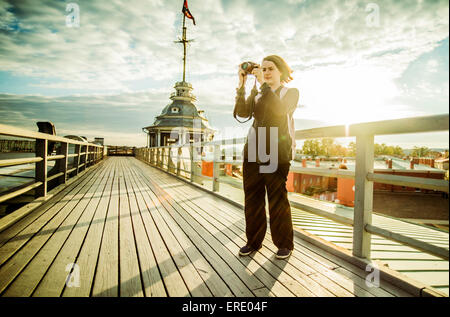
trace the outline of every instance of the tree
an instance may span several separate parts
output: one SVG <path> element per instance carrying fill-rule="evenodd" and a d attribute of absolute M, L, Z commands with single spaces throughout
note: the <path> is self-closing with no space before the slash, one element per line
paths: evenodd
<path fill-rule="evenodd" d="M 322 148 L 318 140 L 306 140 L 303 145 L 302 150 L 303 154 L 315 156 L 322 155 Z"/>
<path fill-rule="evenodd" d="M 427 147 L 419 147 L 415 146 L 411 154 L 411 156 L 416 157 L 425 157 L 429 155 L 431 150 Z"/>
<path fill-rule="evenodd" d="M 334 139 L 332 138 L 322 138 L 321 141 L 321 153 L 326 156 L 329 157 L 331 154 L 335 145 L 334 143 Z"/>
<path fill-rule="evenodd" d="M 344 157 L 348 156 L 348 154 L 349 150 L 343 146 L 339 144 L 335 144 L 332 148 L 332 150 L 330 154 L 333 156 Z"/>
<path fill-rule="evenodd" d="M 399 146 L 395 146 L 393 150 L 393 155 L 400 157 L 403 157 L 404 156 L 404 152 L 403 149 Z"/>

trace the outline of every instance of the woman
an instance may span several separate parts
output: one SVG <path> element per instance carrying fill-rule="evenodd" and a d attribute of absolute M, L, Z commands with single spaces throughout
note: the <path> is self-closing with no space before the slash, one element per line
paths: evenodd
<path fill-rule="evenodd" d="M 239 77 L 234 115 L 244 118 L 255 118 L 250 133 L 266 132 L 266 149 L 269 149 L 268 142 L 270 138 L 270 127 L 278 128 L 278 152 L 275 158 L 277 162 L 277 169 L 271 173 L 261 173 L 260 167 L 264 164 L 257 157 L 256 162 L 249 160 L 248 150 L 249 146 L 249 136 L 244 147 L 243 170 L 243 181 L 245 197 L 245 212 L 247 244 L 239 250 L 239 255 L 246 256 L 261 248 L 266 231 L 267 223 L 265 209 L 265 196 L 267 190 L 272 239 L 278 250 L 276 257 L 282 259 L 289 257 L 294 249 L 293 240 L 293 228 L 290 207 L 287 196 L 286 183 L 292 157 L 292 142 L 288 125 L 288 115 L 292 115 L 298 103 L 299 93 L 296 88 L 287 89 L 282 85 L 292 80 L 291 74 L 292 70 L 280 56 L 272 55 L 264 58 L 260 67 L 253 69 L 252 73 L 261 86 L 259 94 L 255 86 L 252 90 L 250 95 L 245 101 L 245 85 L 247 78 L 246 73 L 240 68 L 238 73 Z M 250 138 L 252 140 L 259 140 L 258 136 Z M 257 147 L 262 146 L 256 142 Z M 269 155 L 272 160 L 274 155 Z"/>

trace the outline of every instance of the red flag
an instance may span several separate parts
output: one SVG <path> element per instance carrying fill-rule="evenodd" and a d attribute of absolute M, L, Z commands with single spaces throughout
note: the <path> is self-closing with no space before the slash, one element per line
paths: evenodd
<path fill-rule="evenodd" d="M 183 8 L 182 11 L 186 17 L 193 20 L 193 24 L 196 25 L 194 17 L 192 15 L 189 10 L 187 0 L 184 0 Z"/>

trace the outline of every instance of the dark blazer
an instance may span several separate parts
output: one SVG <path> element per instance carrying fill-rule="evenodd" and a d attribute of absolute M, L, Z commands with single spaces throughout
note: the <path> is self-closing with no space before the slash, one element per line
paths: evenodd
<path fill-rule="evenodd" d="M 292 142 L 288 128 L 288 114 L 292 115 L 297 106 L 299 98 L 299 91 L 295 88 L 290 88 L 280 100 L 280 92 L 283 87 L 281 85 L 275 92 L 265 83 L 261 86 L 259 94 L 256 88 L 253 88 L 249 97 L 245 100 L 245 88 L 243 87 L 237 90 L 236 100 L 234 110 L 234 117 L 238 116 L 242 118 L 254 118 L 253 126 L 258 134 L 258 127 L 264 127 L 266 132 L 266 152 L 268 152 L 270 147 L 270 127 L 278 127 L 278 162 L 282 164 L 287 163 L 293 159 L 291 149 Z M 244 148 L 244 160 L 248 160 L 248 138 Z"/>

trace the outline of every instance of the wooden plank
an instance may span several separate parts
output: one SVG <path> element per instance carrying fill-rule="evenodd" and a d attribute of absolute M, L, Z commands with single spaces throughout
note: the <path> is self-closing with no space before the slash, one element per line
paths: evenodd
<path fill-rule="evenodd" d="M 193 265 L 193 264 L 176 239 L 171 231 L 155 209 L 151 210 L 151 215 L 155 224 L 164 240 L 164 242 L 174 261 L 190 293 L 196 297 L 209 297 L 213 295 L 206 285 L 200 274 Z M 146 190 L 143 186 L 137 187 L 134 179 L 136 175 L 130 170 L 129 174 L 134 174 L 126 180 L 132 186 L 136 187 L 136 191 Z M 130 165 L 129 160 L 127 160 L 128 165 Z"/>
<path fill-rule="evenodd" d="M 327 254 L 328 259 L 321 257 L 321 254 L 323 254 L 323 249 L 308 242 L 302 240 L 297 237 L 295 237 L 296 242 L 295 243 L 296 251 L 294 255 L 300 250 L 306 255 L 305 258 L 309 256 L 315 257 L 315 260 L 320 259 L 323 265 L 328 266 L 336 268 L 336 263 L 355 273 L 359 276 L 365 278 L 367 272 L 347 262 L 339 257 L 332 254 Z M 400 296 L 411 296 L 410 294 L 402 290 L 397 287 L 386 282 L 382 280 L 381 285 L 391 293 Z M 242 210 L 233 205 L 229 210 L 224 210 L 224 212 L 231 212 L 229 214 L 242 215 Z M 212 200 L 219 202 L 223 201 L 216 197 L 211 197 Z M 333 259 L 332 263 L 329 259 Z"/>
<path fill-rule="evenodd" d="M 448 287 L 449 283 L 449 272 L 440 271 L 434 272 L 425 272 L 421 271 L 417 272 L 407 271 L 399 271 L 403 274 L 408 276 L 413 279 L 423 281 L 426 285 L 435 286 L 441 286 Z"/>
<path fill-rule="evenodd" d="M 370 254 L 371 234 L 365 230 L 367 224 L 371 224 L 372 220 L 373 198 L 373 183 L 366 178 L 367 174 L 373 172 L 374 160 L 374 135 L 367 132 L 368 133 L 362 133 L 356 136 L 356 153 L 355 176 L 355 194 L 354 200 L 355 204 L 354 208 L 353 227 L 354 231 L 353 236 L 353 255 L 357 257 L 370 259 Z"/>
<path fill-rule="evenodd" d="M 178 297 L 189 297 L 190 295 L 189 291 L 184 283 L 184 281 L 171 257 L 171 256 L 164 243 L 163 239 L 160 235 L 158 229 L 154 223 L 150 213 L 155 206 L 150 204 L 148 205 L 142 204 L 138 202 L 146 232 L 152 247 L 156 261 L 169 296 Z M 146 203 L 151 203 L 147 201 Z"/>
<path fill-rule="evenodd" d="M 6 194 L 0 196 L 0 203 L 21 195 L 33 189 L 39 188 L 43 186 L 44 183 L 40 181 L 38 181 L 27 186 L 19 189 L 10 193 Z"/>
<path fill-rule="evenodd" d="M 105 222 L 109 208 L 112 190 L 112 186 L 115 174 L 115 161 L 108 160 L 107 168 L 109 169 L 109 176 L 105 187 L 101 196 L 100 201 L 80 251 L 75 263 L 80 267 L 80 283 L 79 287 L 64 287 L 62 294 L 65 297 L 87 297 L 90 295 L 100 249 Z"/>
<path fill-rule="evenodd" d="M 181 216 L 185 211 L 168 195 L 161 190 L 151 179 L 146 178 L 147 183 L 165 208 L 182 229 L 191 239 L 197 247 L 201 247 L 201 252 L 216 269 L 218 271 L 223 273 L 222 277 L 232 277 L 237 275 L 239 279 L 235 277 L 231 279 L 229 286 L 237 296 L 255 296 L 249 289 L 261 289 L 265 286 L 251 274 L 229 251 L 224 249 L 220 242 L 194 221 L 191 223 Z M 243 288 L 242 281 L 247 286 Z"/>
<path fill-rule="evenodd" d="M 180 189 L 180 187 L 178 186 L 172 186 L 176 189 Z M 206 205 L 202 202 L 201 205 L 202 206 Z M 191 197 L 194 195 L 190 194 L 188 195 Z M 215 209 L 217 209 L 217 205 L 216 204 Z M 197 201 L 197 198 L 195 198 L 195 201 Z M 222 209 L 221 207 L 220 209 Z M 217 216 L 216 214 L 215 216 Z"/>
<path fill-rule="evenodd" d="M 298 261 L 293 261 L 294 257 L 291 258 L 285 261 L 274 260 L 274 254 L 275 246 L 271 245 L 271 249 L 266 245 L 270 245 L 270 240 L 265 241 L 262 249 L 252 255 L 253 259 L 262 263 L 265 261 L 270 261 L 272 265 L 274 265 L 288 274 L 306 288 L 315 296 L 334 296 L 333 294 L 313 280 L 307 276 L 315 272 L 308 266 Z M 234 221 L 227 218 L 225 213 L 213 213 L 203 210 L 211 217 L 221 222 L 219 223 L 223 225 L 223 232 L 238 245 L 241 246 L 245 244 L 246 240 L 245 232 L 237 227 L 234 223 Z M 270 273 L 273 269 L 274 268 L 269 268 Z"/>
<path fill-rule="evenodd" d="M 59 142 L 67 142 L 71 144 L 86 144 L 86 142 L 77 141 L 75 140 L 44 133 L 32 131 L 29 130 L 8 125 L 0 124 L 0 135 L 4 135 L 21 137 L 26 138 L 47 140 Z M 99 145 L 88 143 L 93 146 L 97 146 Z"/>
<path fill-rule="evenodd" d="M 302 229 L 309 231 L 314 231 L 318 233 L 326 234 L 328 233 L 332 235 L 335 234 L 341 236 L 352 236 L 353 232 L 348 230 L 344 230 L 337 228 L 330 228 L 314 225 L 301 224 Z"/>
<path fill-rule="evenodd" d="M 400 234 L 386 230 L 385 229 L 368 224 L 366 228 L 367 231 L 373 233 L 398 241 L 417 248 L 428 253 L 435 255 L 447 260 L 449 259 L 448 255 L 449 255 L 448 249 L 439 247 L 410 237 L 405 235 Z"/>
<path fill-rule="evenodd" d="M 335 224 L 332 224 L 318 220 L 313 221 L 309 220 L 305 220 L 297 216 L 293 213 L 292 218 L 293 222 L 295 222 L 304 226 L 308 226 L 321 228 L 334 229 L 339 230 L 343 232 L 352 232 L 352 227 Z"/>
<path fill-rule="evenodd" d="M 17 240 L 11 242 L 4 245 L 0 250 L 0 256 L 3 260 L 12 257 L 9 261 L 3 264 L 0 268 L 0 274 L 2 278 L 0 281 L 0 293 L 2 293 L 5 289 L 28 263 L 64 221 L 68 217 L 75 214 L 71 212 L 78 204 L 89 190 L 93 183 L 92 178 L 89 183 L 84 186 L 79 192 L 75 194 L 69 202 L 61 209 L 43 226 L 41 221 L 36 221 L 33 226 L 29 226 L 32 238 L 20 251 L 16 253 L 17 249 Z M 44 220 L 42 216 L 39 220 Z M 21 240 L 19 244 L 23 244 Z M 51 213 L 46 212 L 46 215 Z"/>
<path fill-rule="evenodd" d="M 118 165 L 119 181 L 119 257 L 120 297 L 133 297 L 131 296 L 141 297 L 144 295 L 142 288 L 142 283 L 137 255 L 136 245 L 131 221 L 130 208 L 128 196 L 128 189 L 125 182 L 125 179 L 127 172 L 124 168 L 124 163 L 121 158 Z"/>
<path fill-rule="evenodd" d="M 340 267 L 335 270 L 335 272 L 352 279 L 356 284 L 362 288 L 367 288 L 366 281 L 365 279 L 357 275 L 356 274 L 345 269 Z M 371 287 L 370 290 L 371 293 L 374 294 L 379 297 L 393 297 L 395 296 L 379 287 Z"/>
<path fill-rule="evenodd" d="M 336 293 L 341 296 L 353 296 L 348 292 L 347 292 L 340 287 L 339 285 L 335 284 L 330 280 L 326 280 L 328 281 L 324 284 L 329 288 Z M 280 271 L 280 276 L 276 277 L 280 280 L 292 287 L 293 287 L 293 282 L 288 280 L 287 275 L 282 271 Z M 198 204 L 199 202 L 198 208 L 203 208 L 205 212 L 205 210 L 204 205 L 205 207 L 205 201 L 200 201 L 199 199 Z M 297 289 L 296 295 L 301 296 L 311 296 L 312 294 L 305 295 L 303 292 L 303 295 L 299 294 Z M 259 255 L 259 251 L 251 258 L 255 259 Z M 318 272 L 311 272 L 308 276 L 312 276 Z M 286 265 L 286 261 L 280 261 L 274 260 L 277 262 L 284 262 L 284 265 Z M 217 205 L 211 208 L 215 208 L 212 210 L 217 210 Z M 197 218 L 196 216 L 196 219 L 200 219 L 198 218 L 202 216 L 199 213 Z M 272 250 L 271 254 L 272 260 L 273 258 L 273 251 L 275 250 Z M 293 259 L 293 256 L 287 261 L 292 262 L 291 258 Z M 242 241 L 243 245 L 245 240 L 244 239 L 240 240 Z M 317 277 L 322 279 L 322 276 Z M 180 188 L 178 187 L 174 187 L 178 189 Z M 216 218 L 219 215 L 215 215 Z M 225 239 L 219 239 L 222 241 Z M 293 279 L 292 276 L 291 279 Z M 187 198 L 186 196 L 185 199 Z M 216 234 L 218 233 L 213 233 Z"/>
<path fill-rule="evenodd" d="M 233 294 L 226 284 L 225 284 L 217 273 L 205 259 L 195 246 L 173 220 L 172 218 L 168 217 L 167 213 L 162 209 L 163 207 L 156 201 L 156 197 L 152 201 L 152 194 L 150 189 L 145 184 L 141 182 L 139 175 L 135 175 L 134 179 L 136 186 L 136 190 L 142 194 L 136 196 L 140 205 L 153 205 L 156 207 L 152 210 L 155 217 L 160 217 L 166 222 L 168 227 L 183 249 L 186 254 L 191 260 L 194 266 L 207 284 L 213 295 L 222 297 L 227 296 L 233 296 Z"/>
<path fill-rule="evenodd" d="M 14 226 L 9 229 L 0 235 L 3 244 L 0 248 L 0 265 L 4 264 L 18 250 L 28 242 L 33 237 L 50 221 L 59 213 L 62 211 L 66 212 L 73 207 L 73 202 L 69 207 L 68 205 L 72 199 L 79 197 L 76 195 L 83 195 L 83 190 L 86 191 L 86 187 L 92 182 L 94 178 L 103 169 L 98 169 L 91 177 L 84 179 L 76 185 L 73 191 L 68 191 L 63 199 L 54 204 L 41 206 L 44 210 L 41 215 L 39 211 L 35 212 L 39 215 L 37 218 L 33 217 L 33 216 L 17 224 L 21 231 L 15 229 Z"/>
<path fill-rule="evenodd" d="M 227 205 L 223 205 L 222 208 L 225 208 L 223 212 L 229 212 L 234 214 L 241 220 L 237 220 L 243 223 L 244 225 L 244 220 L 242 217 L 242 210 L 233 205 L 234 206 Z M 319 260 L 321 260 L 323 265 L 332 269 L 332 268 L 336 267 L 333 263 L 327 260 L 327 259 L 323 257 Z M 223 203 L 223 199 L 214 196 L 210 196 L 211 199 L 220 204 Z M 199 191 L 198 197 L 199 196 L 201 196 L 204 191 Z M 303 249 L 307 252 L 311 252 L 309 250 L 305 249 Z M 159 178 L 162 175 L 158 175 Z"/>
<path fill-rule="evenodd" d="M 0 247 L 16 235 L 27 226 L 59 201 L 68 193 L 75 189 L 77 185 L 86 179 L 93 176 L 94 174 L 84 173 L 76 177 L 72 178 L 64 185 L 60 185 L 51 190 L 46 197 L 41 197 L 26 205 L 20 208 L 14 212 L 0 219 Z M 53 201 L 49 199 L 53 197 Z"/>
<path fill-rule="evenodd" d="M 312 296 L 312 293 L 303 288 L 299 283 L 286 277 L 287 275 L 269 261 L 256 261 L 260 259 L 248 257 L 243 258 L 238 256 L 238 258 L 247 268 L 251 272 L 276 296 L 290 297 L 294 295 L 301 296 Z M 199 214 L 196 210 L 197 206 L 190 202 L 188 198 L 178 196 L 171 188 L 167 187 L 165 190 L 172 198 L 179 202 L 180 206 L 184 208 L 200 225 L 223 243 L 224 246 L 234 254 L 238 253 L 240 246 L 223 233 L 224 228 L 219 226 L 219 228 L 215 227 L 214 225 L 218 226 L 217 221 L 213 224 L 204 219 L 204 215 Z M 291 284 L 291 289 L 286 288 L 280 280 L 287 284 Z M 268 273 L 270 272 L 275 275 L 278 278 L 276 278 Z M 261 267 L 266 267 L 266 269 L 261 269 Z"/>
<path fill-rule="evenodd" d="M 158 210 L 166 222 L 167 223 L 171 224 L 171 228 L 177 228 L 173 232 L 178 237 L 178 241 L 184 242 L 184 249 L 196 258 L 199 259 L 203 259 L 204 253 L 203 254 L 199 252 L 198 247 L 197 240 L 192 240 L 192 236 L 188 233 L 186 233 L 180 228 L 178 223 L 174 219 L 169 216 L 167 211 L 162 204 L 155 193 L 147 186 L 147 180 L 143 179 L 141 175 L 137 174 L 135 178 L 140 180 L 142 185 L 146 186 L 147 190 L 142 193 L 148 206 L 152 206 L 152 210 Z M 230 274 L 230 269 L 227 267 L 225 262 L 223 262 L 219 270 L 206 255 L 207 260 L 205 264 L 209 262 L 214 266 L 214 269 L 209 265 L 203 266 L 201 260 L 198 267 L 199 271 L 209 275 L 215 275 L 215 270 L 219 271 L 224 268 L 223 274 L 226 274 L 225 282 L 226 284 L 228 280 L 236 285 L 238 279 Z M 226 288 L 222 290 L 217 287 L 222 285 L 215 286 L 218 281 L 213 281 L 212 289 L 213 289 L 215 293 L 223 293 L 227 296 L 231 295 Z M 248 291 L 243 295 L 252 296 L 252 292 Z M 186 241 L 183 237 L 189 237 L 190 241 Z M 229 284 L 232 291 L 233 289 L 233 284 Z M 210 250 L 211 254 L 214 250 Z"/>
<path fill-rule="evenodd" d="M 242 231 L 245 231 L 245 221 L 242 216 L 242 211 L 236 211 L 236 209 L 232 209 L 235 207 L 227 204 L 223 204 L 222 200 L 212 196 L 207 197 L 212 200 L 212 203 L 215 207 L 220 206 L 220 210 L 223 211 L 222 215 L 235 215 L 234 220 L 236 224 L 240 224 Z M 195 191 L 189 191 L 189 196 L 193 202 L 197 197 L 199 198 L 203 196 L 203 192 Z M 329 262 L 323 264 L 330 268 L 334 267 L 333 263 Z M 266 235 L 265 240 L 269 245 L 273 245 Z M 186 190 L 191 190 L 191 187 L 182 187 L 188 189 Z M 162 175 L 158 175 L 158 177 L 162 177 Z"/>
<path fill-rule="evenodd" d="M 239 261 L 234 254 L 232 254 L 212 235 L 202 227 L 192 218 L 187 216 L 187 212 L 156 184 L 152 182 L 150 178 L 146 178 L 146 180 L 165 207 L 170 213 L 170 214 L 182 229 L 191 229 L 193 233 L 187 233 L 196 246 L 202 246 L 207 247 L 200 251 L 207 258 L 213 256 L 214 260 L 207 260 L 215 267 L 220 265 L 220 268 L 215 270 L 222 273 L 222 277 L 231 275 L 232 273 L 227 273 L 231 268 L 235 273 L 248 287 L 244 287 L 236 285 L 228 284 L 231 289 L 237 289 L 236 296 L 255 296 L 247 289 L 264 289 L 264 285 L 245 268 Z M 233 280 L 233 284 L 236 284 L 237 280 Z M 164 205 L 168 201 L 170 205 Z M 270 296 L 269 292 L 264 296 Z"/>
<path fill-rule="evenodd" d="M 405 186 L 440 191 L 448 193 L 449 191 L 449 184 L 448 180 L 435 179 L 431 179 L 420 177 L 403 176 L 397 175 L 383 174 L 367 173 L 367 179 L 371 181 L 384 184 L 388 184 L 400 186 Z"/>
<path fill-rule="evenodd" d="M 26 158 L 6 159 L 0 160 L 0 167 L 12 166 L 26 164 L 35 163 L 39 162 L 43 160 L 41 157 L 37 157 L 29 158 L 28 157 Z"/>
<path fill-rule="evenodd" d="M 338 293 L 339 292 L 341 292 L 341 294 L 345 293 L 346 295 L 351 296 L 351 295 L 350 293 L 346 291 L 342 288 L 337 285 L 335 285 L 337 289 L 339 289 Z M 330 283 L 330 280 L 328 280 L 328 283 Z"/>
<path fill-rule="evenodd" d="M 441 258 L 421 252 L 413 253 L 405 253 L 389 251 L 388 252 L 382 251 L 374 251 L 372 257 L 374 259 L 386 260 L 389 259 L 398 259 L 427 260 L 441 260 Z"/>
<path fill-rule="evenodd" d="M 432 271 L 449 271 L 449 262 L 444 260 L 438 261 L 439 260 L 433 261 L 425 261 L 417 260 L 413 261 L 403 260 L 383 260 L 382 262 L 388 265 L 388 267 L 394 270 L 414 270 L 419 271 L 423 270 Z"/>
<path fill-rule="evenodd" d="M 139 193 L 133 185 L 130 191 L 130 211 L 132 218 L 133 226 L 135 234 L 139 263 L 141 270 L 144 294 L 148 297 L 152 296 L 157 297 L 166 297 L 167 295 L 162 278 L 159 272 L 158 265 L 154 255 L 140 214 L 144 209 L 145 204 L 139 200 Z"/>
<path fill-rule="evenodd" d="M 35 178 L 36 182 L 40 182 L 43 184 L 35 190 L 35 194 L 36 198 L 43 196 L 45 197 L 47 193 L 47 177 L 48 177 L 47 173 L 47 169 L 48 161 L 47 163 L 48 147 L 48 141 L 45 139 L 36 139 L 35 150 L 37 157 L 41 157 L 43 160 L 35 163 Z"/>
<path fill-rule="evenodd" d="M 319 230 L 304 228 L 303 227 L 301 228 L 315 235 L 325 238 L 327 238 L 327 237 L 331 239 L 335 237 L 341 237 L 352 238 L 352 233 L 344 232 L 345 233 L 340 232 L 328 231 Z"/>
<path fill-rule="evenodd" d="M 61 184 L 66 183 L 67 177 L 68 157 L 68 150 L 69 148 L 68 143 L 61 143 L 61 146 L 59 151 L 63 154 L 64 157 L 57 162 L 58 170 L 58 171 L 63 173 L 62 177 L 59 179 L 59 183 Z"/>
<path fill-rule="evenodd" d="M 290 276 L 283 270 L 285 265 L 289 265 L 289 262 L 283 261 L 273 261 L 274 256 L 273 252 L 266 252 L 269 250 L 265 247 L 250 257 L 244 258 L 238 258 L 249 267 L 253 262 L 262 268 L 257 268 L 258 272 L 263 268 L 272 275 L 272 279 L 261 276 L 260 278 L 273 293 L 277 296 L 291 296 L 291 294 L 284 294 L 284 289 L 279 290 L 275 287 L 269 287 L 268 282 L 276 284 L 273 280 L 275 278 L 294 294 L 298 296 L 314 296 L 314 293 L 307 291 L 308 287 L 303 285 Z M 208 208 L 204 200 L 200 199 L 195 201 L 197 205 L 191 204 L 191 211 L 193 216 L 197 219 L 203 218 L 216 227 L 218 231 L 212 232 L 215 236 L 219 232 L 217 236 L 232 252 L 236 254 L 241 246 L 245 244 L 244 235 L 242 231 L 240 236 L 230 229 L 232 224 L 223 224 L 220 222 L 220 215 L 215 213 L 212 217 L 212 208 L 217 209 L 217 206 Z M 176 199 L 183 201 L 188 200 L 189 196 L 182 196 L 180 187 L 174 187 L 173 190 L 179 193 L 171 192 L 171 195 Z M 234 242 L 233 248 L 230 247 L 226 240 Z M 332 294 L 324 292 L 322 294 L 330 295 Z M 203 206 L 201 212 L 199 205 Z M 297 270 L 298 273 L 305 275 Z"/>
<path fill-rule="evenodd" d="M 377 135 L 386 135 L 406 133 L 413 133 L 437 131 L 443 131 L 448 130 L 449 123 L 448 114 L 443 115 L 425 116 L 422 117 L 406 118 L 380 121 L 368 122 L 345 125 L 317 128 L 301 130 L 297 130 L 295 134 L 297 140 L 302 139 L 326 137 L 346 137 L 355 136 L 359 133 L 371 133 Z"/>
<path fill-rule="evenodd" d="M 55 155 L 51 155 L 47 157 L 47 161 L 50 161 L 62 159 L 66 157 L 64 154 L 59 154 Z M 63 143 L 61 144 L 65 144 L 67 143 Z M 61 146 L 60 150 L 62 148 Z"/>
<path fill-rule="evenodd" d="M 373 251 L 378 251 L 397 252 L 401 252 L 410 253 L 408 252 L 414 253 L 421 252 L 416 249 L 404 245 L 398 244 L 387 244 L 379 243 L 377 244 L 372 244 L 371 249 Z M 352 248 L 352 243 L 341 243 L 339 244 L 345 247 L 345 248 L 350 249 Z"/>
<path fill-rule="evenodd" d="M 76 224 L 66 241 L 48 270 L 34 292 L 32 296 L 41 296 L 50 297 L 60 296 L 67 286 L 66 281 L 68 277 L 67 267 L 70 263 L 74 263 L 78 265 L 79 271 L 79 285 L 67 287 L 77 289 L 90 287 L 92 279 L 85 279 L 86 274 L 91 268 L 78 261 L 78 256 L 83 245 L 87 234 L 98 218 L 98 213 L 104 212 L 100 209 L 103 207 L 100 203 L 103 199 L 103 195 L 108 185 L 110 186 L 112 177 L 114 172 L 112 169 L 107 169 L 105 174 L 102 179 L 98 182 L 98 186 L 89 204 L 85 210 L 82 216 Z M 92 254 L 93 257 L 98 251 Z M 93 268 L 96 268 L 94 263 Z"/>
<path fill-rule="evenodd" d="M 116 169 L 112 186 L 110 199 L 107 216 L 105 221 L 97 266 L 93 282 L 92 290 L 90 295 L 94 297 L 119 297 L 119 245 L 118 247 L 119 231 L 118 211 L 119 205 L 119 174 Z"/>
<path fill-rule="evenodd" d="M 81 162 L 81 146 L 80 144 L 76 144 L 75 147 L 74 152 L 75 150 L 75 154 L 77 154 L 76 158 L 74 160 L 75 175 L 76 175 L 80 172 Z"/>
<path fill-rule="evenodd" d="M 78 202 L 61 224 L 60 223 L 47 242 L 39 249 L 35 255 L 12 283 L 8 287 L 2 296 L 11 296 L 15 297 L 22 296 L 31 296 L 33 292 L 64 245 L 68 237 L 73 231 L 74 226 L 79 222 L 84 226 L 88 225 L 92 217 L 92 213 L 87 212 L 92 204 L 95 209 L 97 202 L 91 199 L 96 193 L 97 189 L 106 173 L 106 171 L 96 178 L 84 196 L 80 198 Z M 58 296 L 64 286 L 67 274 L 65 271 L 67 264 L 74 262 L 69 259 L 63 259 L 64 261 L 55 263 L 60 273 L 58 279 L 58 275 L 50 275 L 44 282 L 43 288 L 41 288 L 40 296 Z M 78 252 L 78 249 L 73 249 L 66 252 L 70 255 Z M 14 264 L 18 263 L 14 258 Z"/>

